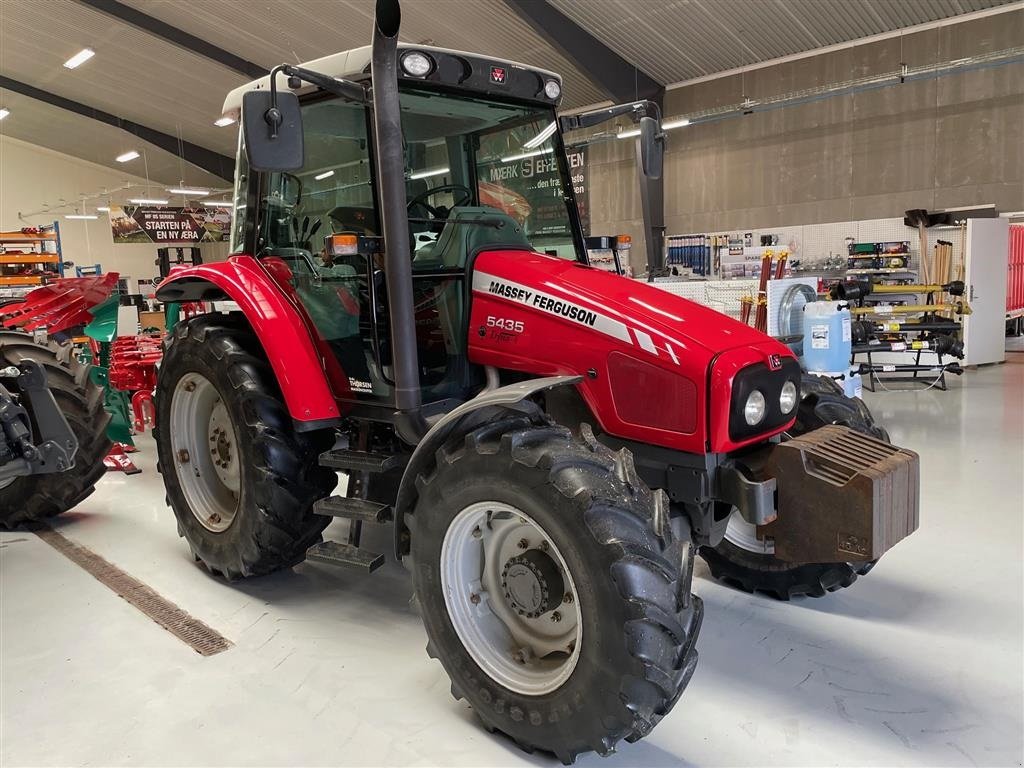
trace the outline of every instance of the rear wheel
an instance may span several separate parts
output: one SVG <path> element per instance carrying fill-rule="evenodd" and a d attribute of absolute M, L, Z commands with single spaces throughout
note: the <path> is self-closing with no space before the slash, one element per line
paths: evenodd
<path fill-rule="evenodd" d="M 418 479 L 419 497 L 410 520 L 414 581 L 429 639 L 428 653 L 440 660 L 451 678 L 453 695 L 468 700 L 488 730 L 501 730 L 525 749 L 551 751 L 568 764 L 582 751 L 609 753 L 620 739 L 641 739 L 672 708 L 696 666 L 695 641 L 702 615 L 700 599 L 690 594 L 692 563 L 689 532 L 682 519 L 669 524 L 665 499 L 652 493 L 637 477 L 627 453 L 616 454 L 592 440 L 579 442 L 564 428 L 511 419 L 485 426 L 440 450 L 435 471 Z"/>
<path fill-rule="evenodd" d="M 318 542 L 330 518 L 312 514 L 313 501 L 328 495 L 338 481 L 335 473 L 318 466 L 319 454 L 333 445 L 333 432 L 326 430 L 298 434 L 282 401 L 274 376 L 253 332 L 243 323 L 205 315 L 177 325 L 168 344 L 158 377 L 156 442 L 168 501 L 178 521 L 179 534 L 187 540 L 194 555 L 212 571 L 230 579 L 264 574 L 302 562 L 309 547 Z"/>
<path fill-rule="evenodd" d="M 105 471 L 103 460 L 111 444 L 106 435 L 106 428 L 110 417 L 103 407 L 103 390 L 88 379 L 89 366 L 78 362 L 70 345 L 61 345 L 52 340 L 45 344 L 36 344 L 30 335 L 12 331 L 0 331 L 0 368 L 18 364 L 23 359 L 32 359 L 44 368 L 50 390 L 78 440 L 79 445 L 73 469 L 61 473 L 26 476 L 0 482 L 0 525 L 9 528 L 24 522 L 41 520 L 68 511 L 90 495 Z"/>
<path fill-rule="evenodd" d="M 715 578 L 747 592 L 761 592 L 784 601 L 799 596 L 820 597 L 853 584 L 857 578 L 871 570 L 875 562 L 849 563 L 792 563 L 775 558 L 773 543 L 757 538 L 755 526 L 744 519 L 738 510 L 734 510 L 729 519 L 724 539 L 715 547 L 702 547 L 700 553 Z M 830 378 L 804 374 L 801 385 L 802 398 L 791 434 L 795 436 L 805 434 L 828 424 L 839 424 L 881 440 L 889 441 L 887 430 L 875 424 L 870 412 L 862 400 L 845 396 L 842 389 Z"/>

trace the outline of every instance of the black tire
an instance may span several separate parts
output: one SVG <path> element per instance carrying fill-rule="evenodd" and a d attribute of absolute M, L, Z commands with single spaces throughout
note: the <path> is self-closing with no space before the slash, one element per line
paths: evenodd
<path fill-rule="evenodd" d="M 163 475 L 168 502 L 177 518 L 179 534 L 186 539 L 194 556 L 210 570 L 230 580 L 268 573 L 303 562 L 307 548 L 318 542 L 330 518 L 312 514 L 313 502 L 330 494 L 337 482 L 337 474 L 318 465 L 319 454 L 333 446 L 333 430 L 297 433 L 282 399 L 276 379 L 255 335 L 245 322 L 219 316 L 202 316 L 177 324 L 167 343 L 156 388 L 158 469 Z M 177 450 L 169 428 L 172 394 L 181 378 L 192 371 L 211 381 L 225 405 L 238 436 L 241 482 L 237 511 L 230 525 L 222 532 L 213 532 L 202 525 L 188 504 L 180 484 Z"/>
<path fill-rule="evenodd" d="M 452 681 L 452 694 L 469 701 L 488 731 L 502 731 L 528 752 L 538 749 L 554 753 L 566 765 L 582 752 L 610 753 L 622 738 L 633 741 L 643 737 L 670 711 L 690 679 L 697 661 L 695 642 L 704 612 L 699 598 L 690 594 L 693 556 L 684 522 L 676 533 L 668 522 L 657 522 L 658 499 L 636 476 L 629 453 L 616 454 L 591 439 L 581 443 L 565 428 L 515 418 L 489 424 L 439 450 L 434 470 L 418 477 L 419 496 L 411 520 L 414 582 L 429 640 L 427 652 L 442 663 Z M 453 628 L 443 596 L 439 565 L 442 542 L 455 516 L 470 504 L 482 500 L 503 501 L 533 517 L 561 553 L 577 587 L 583 620 L 579 661 L 568 679 L 552 693 L 538 696 L 522 695 L 495 682 L 472 658 Z"/>
<path fill-rule="evenodd" d="M 699 550 L 714 578 L 746 592 L 760 592 L 785 601 L 798 596 L 819 597 L 850 586 L 874 567 L 874 562 L 850 563 L 789 563 L 771 555 L 751 552 L 724 539 L 715 547 L 703 547 Z M 829 378 L 804 373 L 801 384 L 801 401 L 791 435 L 801 435 L 829 424 L 839 424 L 889 443 L 889 435 L 885 429 L 875 424 L 870 411 L 861 399 L 847 397 L 837 383 Z"/>
<path fill-rule="evenodd" d="M 17 364 L 22 359 L 32 359 L 44 367 L 51 392 L 77 438 L 79 445 L 73 469 L 60 473 L 20 477 L 0 490 L 0 524 L 8 529 L 24 522 L 44 520 L 72 509 L 95 490 L 95 483 L 106 473 L 103 461 L 111 445 L 105 431 L 110 417 L 103 407 L 103 389 L 89 380 L 89 366 L 79 362 L 70 345 L 62 345 L 52 341 L 45 344 L 36 344 L 30 335 L 13 331 L 0 331 L 0 367 Z"/>

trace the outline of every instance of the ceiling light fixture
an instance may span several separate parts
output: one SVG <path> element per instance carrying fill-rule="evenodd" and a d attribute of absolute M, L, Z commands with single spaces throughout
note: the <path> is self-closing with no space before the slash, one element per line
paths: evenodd
<path fill-rule="evenodd" d="M 136 159 L 141 155 L 136 151 L 132 150 L 127 152 L 120 155 L 115 158 L 116 162 L 123 163 Z"/>
<path fill-rule="evenodd" d="M 167 192 L 174 194 L 178 194 L 188 196 L 194 196 L 198 197 L 210 195 L 210 190 L 204 189 L 179 187 L 177 188 L 167 188 Z"/>
<path fill-rule="evenodd" d="M 74 69 L 92 58 L 96 54 L 91 48 L 85 48 L 64 62 L 63 67 L 70 69 Z"/>
<path fill-rule="evenodd" d="M 630 130 L 622 131 L 617 134 L 617 138 L 620 139 L 633 138 L 641 135 L 640 129 L 632 129 Z"/>
<path fill-rule="evenodd" d="M 98 215 L 88 214 L 67 214 L 63 217 L 66 219 L 79 220 L 94 220 L 98 219 Z"/>
<path fill-rule="evenodd" d="M 232 124 L 236 122 L 235 118 L 227 116 L 224 116 L 214 121 L 214 125 L 218 127 L 224 127 Z"/>
<path fill-rule="evenodd" d="M 163 199 L 138 198 L 129 199 L 129 202 L 139 205 L 167 205 L 169 200 Z"/>
<path fill-rule="evenodd" d="M 409 180 L 414 180 L 427 178 L 446 174 L 450 172 L 450 168 L 448 167 L 441 168 L 414 173 L 409 176 Z"/>
<path fill-rule="evenodd" d="M 108 206 L 98 206 L 96 210 L 100 212 L 108 212 L 110 211 L 110 207 Z"/>
<path fill-rule="evenodd" d="M 209 207 L 231 208 L 234 207 L 234 203 L 232 201 L 224 200 L 218 200 L 216 201 L 204 201 L 204 206 Z"/>
<path fill-rule="evenodd" d="M 4 108 L 0 108 L 0 120 L 1 120 L 7 117 L 10 113 L 9 109 Z"/>
<path fill-rule="evenodd" d="M 330 170 L 320 174 L 315 175 L 314 178 L 317 181 L 326 179 L 334 175 L 334 170 Z"/>

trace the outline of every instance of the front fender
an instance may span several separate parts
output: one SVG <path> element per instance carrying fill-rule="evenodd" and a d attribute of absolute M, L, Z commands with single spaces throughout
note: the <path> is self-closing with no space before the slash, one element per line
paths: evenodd
<path fill-rule="evenodd" d="M 425 470 L 442 444 L 474 415 L 481 415 L 481 409 L 492 408 L 512 410 L 536 394 L 558 387 L 577 383 L 582 380 L 582 376 L 554 376 L 527 380 L 483 392 L 449 412 L 436 422 L 416 446 L 404 471 L 394 505 L 395 517 L 395 558 L 401 560 L 403 556 L 402 536 L 405 529 L 404 514 L 414 506 L 416 498 L 416 477 Z"/>
<path fill-rule="evenodd" d="M 226 261 L 173 270 L 156 291 L 156 298 L 162 302 L 176 302 L 230 300 L 238 304 L 263 347 L 274 372 L 290 415 L 298 423 L 335 421 L 341 414 L 324 367 L 326 357 L 318 346 L 315 328 L 256 259 L 250 256 L 233 256 Z"/>

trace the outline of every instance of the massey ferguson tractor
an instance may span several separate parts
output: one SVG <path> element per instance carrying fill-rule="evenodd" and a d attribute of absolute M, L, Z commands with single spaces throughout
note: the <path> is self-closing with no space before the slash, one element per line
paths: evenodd
<path fill-rule="evenodd" d="M 703 604 L 690 590 L 697 550 L 723 580 L 784 598 L 845 588 L 918 524 L 917 455 L 889 444 L 863 407 L 825 382 L 807 389 L 790 349 L 745 325 L 656 288 L 589 267 L 563 142 L 562 130 L 625 114 L 639 123 L 643 171 L 660 174 L 662 138 L 653 105 L 633 104 L 558 121 L 561 80 L 550 72 L 474 54 L 398 43 L 400 13 L 396 0 L 377 0 L 373 44 L 297 66 L 285 65 L 227 95 L 224 112 L 241 119 L 231 256 L 228 261 L 173 270 L 156 294 L 164 302 L 228 300 L 239 309 L 185 320 L 171 332 L 157 384 L 157 443 L 168 500 L 195 558 L 228 580 L 265 574 L 309 559 L 373 572 L 386 557 L 361 545 L 363 525 L 390 524 L 394 533 L 393 553 L 411 572 L 432 654 L 489 731 L 501 730 L 525 749 L 549 750 L 568 765 L 581 752 L 611 753 L 619 741 L 643 738 L 673 707 L 694 671 Z M 334 516 L 350 521 L 345 541 L 322 541 L 321 533 Z M 344 491 L 331 495 L 344 472 Z"/>

